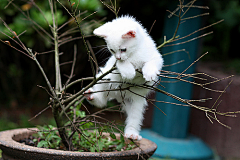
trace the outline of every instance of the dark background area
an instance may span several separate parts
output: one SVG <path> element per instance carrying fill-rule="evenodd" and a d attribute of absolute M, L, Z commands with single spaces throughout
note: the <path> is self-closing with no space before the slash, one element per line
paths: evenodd
<path fill-rule="evenodd" d="M 28 122 L 28 119 L 46 107 L 49 100 L 46 91 L 36 85 L 47 86 L 39 70 L 34 61 L 11 48 L 4 43 L 0 43 L 0 130 L 11 128 L 32 126 L 39 123 L 46 123 L 50 118 L 49 110 L 33 122 Z M 201 53 L 209 52 L 210 53 L 201 60 L 207 62 L 216 62 L 222 65 L 216 65 L 212 66 L 213 69 L 224 72 L 238 75 L 240 72 L 240 56 L 238 42 L 240 35 L 240 0 L 221 1 L 217 0 L 203 0 L 200 5 L 209 6 L 210 10 L 202 10 L 211 14 L 202 18 L 202 27 L 209 25 L 222 19 L 225 21 L 207 30 L 213 30 L 214 33 L 201 39 Z M 119 0 L 118 5 L 120 9 L 119 15 L 129 14 L 137 18 L 149 32 L 155 20 L 156 20 L 150 34 L 159 46 L 163 41 L 164 32 L 163 34 L 164 17 L 169 14 L 166 10 L 172 10 L 176 8 L 178 0 L 171 1 L 147 0 L 149 1 L 135 0 L 130 1 L 126 0 Z M 53 49 L 48 42 L 43 39 L 32 27 L 33 24 L 23 19 L 22 13 L 10 5 L 7 9 L 3 8 L 8 4 L 7 0 L 1 0 L 0 7 L 0 16 L 12 29 L 18 33 L 27 30 L 25 34 L 21 36 L 22 41 L 29 47 L 38 52 L 44 52 Z M 65 53 L 60 57 L 62 62 L 67 62 L 72 60 L 73 54 L 73 46 L 77 43 L 78 52 L 74 79 L 91 76 L 91 69 L 85 49 L 81 40 L 76 40 L 60 47 L 60 52 Z M 106 22 L 112 19 L 116 16 L 97 0 L 92 0 L 87 3 L 81 5 L 79 9 L 83 10 L 88 10 L 87 14 L 99 10 L 95 15 L 88 18 L 85 22 L 89 22 L 93 19 L 99 21 L 104 17 Z M 53 53 L 52 53 L 37 56 L 51 82 L 54 83 L 54 60 Z M 93 36 L 87 38 L 91 44 L 98 60 L 99 64 L 103 65 L 110 53 L 98 52 L 104 44 L 103 40 Z M 43 25 L 43 28 L 49 31 L 48 26 L 39 18 L 37 14 L 33 11 L 31 15 L 33 20 Z M 84 31 L 86 35 L 92 35 L 92 30 L 98 26 L 97 22 L 95 25 L 85 25 Z M 20 8 L 27 7 L 32 10 L 36 10 L 32 5 L 26 5 L 26 1 L 17 1 L 15 2 Z M 62 22 L 70 19 L 69 15 L 62 8 L 59 10 Z M 68 64 L 61 67 L 62 74 L 70 75 L 71 64 Z M 48 1 L 35 0 L 46 12 L 48 7 Z M 0 31 L 6 33 L 6 29 L 0 20 Z M 72 93 L 86 84 L 70 88 Z M 6 41 L 10 40 L 0 33 L 0 39 Z M 60 32 L 62 32 L 74 26 L 74 24 L 70 24 Z M 63 75 L 63 81 L 68 80 Z M 72 36 L 80 36 L 77 33 Z M 99 22 L 100 24 L 105 22 Z"/>

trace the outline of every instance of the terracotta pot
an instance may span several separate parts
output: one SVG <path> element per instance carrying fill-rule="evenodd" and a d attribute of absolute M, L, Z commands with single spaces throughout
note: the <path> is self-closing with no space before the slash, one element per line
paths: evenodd
<path fill-rule="evenodd" d="M 153 142 L 149 140 L 143 138 L 139 143 L 139 147 L 132 150 L 127 151 L 105 152 L 84 152 L 64 151 L 51 149 L 39 148 L 30 146 L 16 142 L 21 139 L 27 138 L 31 135 L 36 132 L 37 128 L 25 129 L 17 129 L 5 131 L 0 132 L 0 148 L 2 151 L 2 159 L 13 160 L 44 160 L 48 159 L 65 160 L 86 159 L 88 160 L 95 159 L 93 160 L 102 159 L 134 159 L 132 160 L 141 159 L 147 159 L 156 151 L 157 145 Z"/>

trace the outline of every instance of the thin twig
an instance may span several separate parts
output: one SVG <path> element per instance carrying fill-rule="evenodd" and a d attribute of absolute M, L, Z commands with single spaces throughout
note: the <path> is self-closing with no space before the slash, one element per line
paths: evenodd
<path fill-rule="evenodd" d="M 66 82 L 64 86 L 67 86 L 72 78 L 74 73 L 74 70 L 76 62 L 77 48 L 76 44 L 75 46 L 74 44 L 74 55 L 72 65 L 71 72 L 69 78 Z"/>
<path fill-rule="evenodd" d="M 44 112 L 51 107 L 50 105 L 48 106 L 41 111 L 37 113 L 34 117 L 31 118 L 27 121 L 31 121 L 36 118 Z"/>
<path fill-rule="evenodd" d="M 182 74 L 186 72 L 189 68 L 197 62 L 203 57 L 207 54 L 209 53 L 207 52 L 202 55 L 196 60 L 189 65 L 189 66 L 177 77 L 180 78 Z"/>
<path fill-rule="evenodd" d="M 150 29 L 148 34 L 150 34 L 153 28 L 153 27 L 156 22 L 156 21 L 155 19 Z"/>

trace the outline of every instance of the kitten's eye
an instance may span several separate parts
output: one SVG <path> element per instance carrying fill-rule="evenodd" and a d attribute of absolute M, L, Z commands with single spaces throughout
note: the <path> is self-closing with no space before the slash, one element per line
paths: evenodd
<path fill-rule="evenodd" d="M 127 49 L 125 47 L 124 49 L 120 49 L 121 52 L 126 52 Z"/>
<path fill-rule="evenodd" d="M 109 50 L 114 53 L 116 52 L 112 49 Z"/>

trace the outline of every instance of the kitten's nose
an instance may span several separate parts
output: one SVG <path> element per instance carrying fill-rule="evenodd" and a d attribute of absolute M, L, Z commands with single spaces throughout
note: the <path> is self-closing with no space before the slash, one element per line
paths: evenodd
<path fill-rule="evenodd" d="M 118 57 L 115 59 L 120 60 L 121 60 L 121 57 Z"/>

